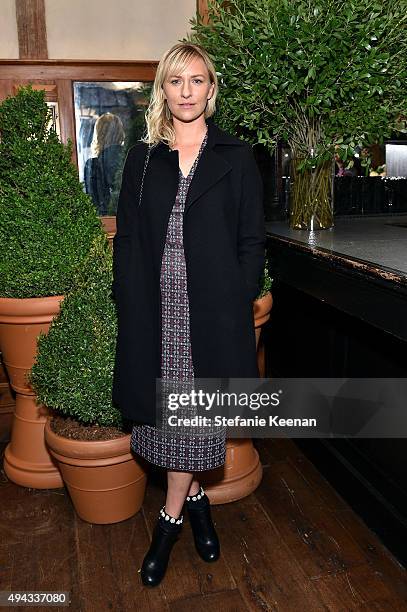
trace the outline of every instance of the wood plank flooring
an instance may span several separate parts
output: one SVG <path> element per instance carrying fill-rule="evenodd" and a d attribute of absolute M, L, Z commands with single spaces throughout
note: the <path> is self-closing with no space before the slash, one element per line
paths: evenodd
<path fill-rule="evenodd" d="M 204 564 L 195 551 L 189 525 L 186 518 L 181 539 L 175 544 L 166 577 L 158 587 L 151 589 L 142 586 L 138 571 L 147 548 L 158 511 L 165 500 L 164 471 L 153 471 L 142 510 L 134 517 L 119 524 L 103 526 L 85 523 L 77 517 L 66 490 L 28 490 L 9 481 L 2 470 L 0 476 L 0 590 L 63 590 L 71 592 L 70 608 L 51 608 L 79 612 L 156 612 L 210 612 L 279 611 L 283 612 L 352 611 L 407 611 L 407 576 L 405 570 L 339 496 L 292 441 L 280 439 L 254 440 L 264 468 L 264 478 L 255 493 L 235 503 L 211 507 L 221 543 L 222 557 L 214 564 Z M 3 428 L 0 438 L 3 455 L 7 439 Z"/>

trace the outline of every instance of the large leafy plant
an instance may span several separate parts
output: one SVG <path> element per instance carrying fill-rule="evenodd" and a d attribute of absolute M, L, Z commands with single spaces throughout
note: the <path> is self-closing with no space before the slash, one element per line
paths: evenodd
<path fill-rule="evenodd" d="M 112 271 L 112 251 L 106 236 L 102 234 L 96 238 L 89 253 L 75 279 L 74 288 L 62 301 L 60 312 L 53 320 L 47 335 L 41 334 L 38 341 L 38 349 L 35 363 L 30 373 L 30 380 L 37 395 L 38 401 L 55 410 L 62 415 L 73 418 L 81 424 L 123 427 L 121 412 L 112 405 L 112 389 L 117 327 L 117 316 L 114 302 L 111 297 Z"/>
<path fill-rule="evenodd" d="M 279 137 L 288 142 L 297 157 L 305 158 L 300 168 L 310 168 L 332 159 L 336 143 L 342 160 L 351 156 L 355 147 L 382 141 L 397 130 L 404 131 L 407 112 L 405 85 L 407 81 L 407 0 L 262 0 L 209 0 L 209 24 L 204 24 L 199 18 L 191 20 L 192 32 L 189 39 L 202 44 L 215 62 L 220 83 L 218 120 L 223 127 L 243 136 L 254 144 L 263 143 L 272 152 Z"/>
<path fill-rule="evenodd" d="M 75 272 L 81 265 L 95 236 L 103 232 L 95 209 L 89 196 L 85 194 L 71 159 L 72 143 L 62 144 L 53 129 L 49 127 L 50 117 L 43 90 L 33 90 L 31 86 L 20 88 L 16 96 L 5 99 L 0 105 L 0 239 L 2 252 L 0 263 L 0 296 L 20 298 L 38 297 L 64 294 L 71 289 Z"/>

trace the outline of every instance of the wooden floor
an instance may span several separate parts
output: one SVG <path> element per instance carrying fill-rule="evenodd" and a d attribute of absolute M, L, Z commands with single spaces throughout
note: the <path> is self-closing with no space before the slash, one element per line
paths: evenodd
<path fill-rule="evenodd" d="M 70 590 L 71 608 L 51 608 L 79 612 L 129 611 L 212 612 L 268 611 L 301 612 L 328 610 L 338 612 L 355 610 L 374 611 L 407 610 L 407 581 L 406 572 L 319 474 L 292 441 L 276 440 L 255 440 L 264 469 L 264 478 L 255 493 L 241 501 L 211 508 L 221 543 L 221 558 L 214 564 L 204 564 L 195 551 L 189 525 L 186 519 L 181 538 L 174 547 L 167 574 L 160 586 L 152 589 L 142 586 L 138 572 L 160 507 L 164 503 L 165 493 L 158 479 L 150 480 L 142 511 L 129 520 L 110 526 L 91 525 L 77 518 L 66 490 L 38 490 L 22 488 L 8 481 L 2 470 L 0 481 L 0 590 Z"/>

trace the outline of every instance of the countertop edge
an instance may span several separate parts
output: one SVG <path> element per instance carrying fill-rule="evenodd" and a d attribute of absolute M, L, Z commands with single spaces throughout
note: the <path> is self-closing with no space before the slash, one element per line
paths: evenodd
<path fill-rule="evenodd" d="M 402 271 L 381 266 L 365 260 L 363 260 L 320 247 L 316 247 L 290 237 L 282 236 L 271 231 L 266 230 L 266 238 L 276 240 L 291 248 L 319 257 L 324 260 L 332 262 L 347 268 L 352 271 L 366 274 L 373 278 L 379 278 L 392 283 L 396 283 L 401 286 L 407 287 L 407 276 Z"/>

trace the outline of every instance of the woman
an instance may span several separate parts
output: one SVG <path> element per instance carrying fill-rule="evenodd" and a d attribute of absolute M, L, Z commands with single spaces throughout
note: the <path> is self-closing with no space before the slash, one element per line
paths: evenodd
<path fill-rule="evenodd" d="M 219 541 L 211 518 L 209 501 L 199 481 L 198 473 L 225 464 L 226 443 L 224 430 L 189 436 L 180 430 L 170 434 L 157 426 L 156 379 L 171 380 L 187 385 L 195 378 L 258 377 L 253 319 L 253 301 L 257 297 L 264 264 L 265 235 L 261 180 L 250 145 L 218 128 L 212 119 L 218 88 L 215 69 L 205 49 L 192 43 L 177 43 L 163 55 L 158 67 L 147 115 L 147 137 L 130 149 L 125 163 L 117 214 L 117 231 L 114 241 L 114 279 L 112 287 L 118 310 L 118 331 L 113 390 L 113 400 L 133 425 L 131 444 L 132 450 L 152 463 L 167 469 L 168 490 L 165 504 L 159 513 L 149 549 L 142 564 L 141 577 L 145 585 L 156 586 L 164 576 L 172 547 L 182 527 L 184 503 L 187 508 L 197 551 L 204 561 L 215 561 L 219 556 Z"/>
<path fill-rule="evenodd" d="M 108 112 L 100 116 L 95 123 L 94 132 L 94 140 L 93 147 L 95 156 L 88 159 L 85 165 L 84 172 L 84 180 L 87 194 L 90 194 L 97 208 L 99 216 L 109 215 L 109 205 L 115 186 L 118 171 L 122 166 L 123 145 L 125 140 L 125 134 L 122 122 L 119 116 L 113 114 Z"/>

